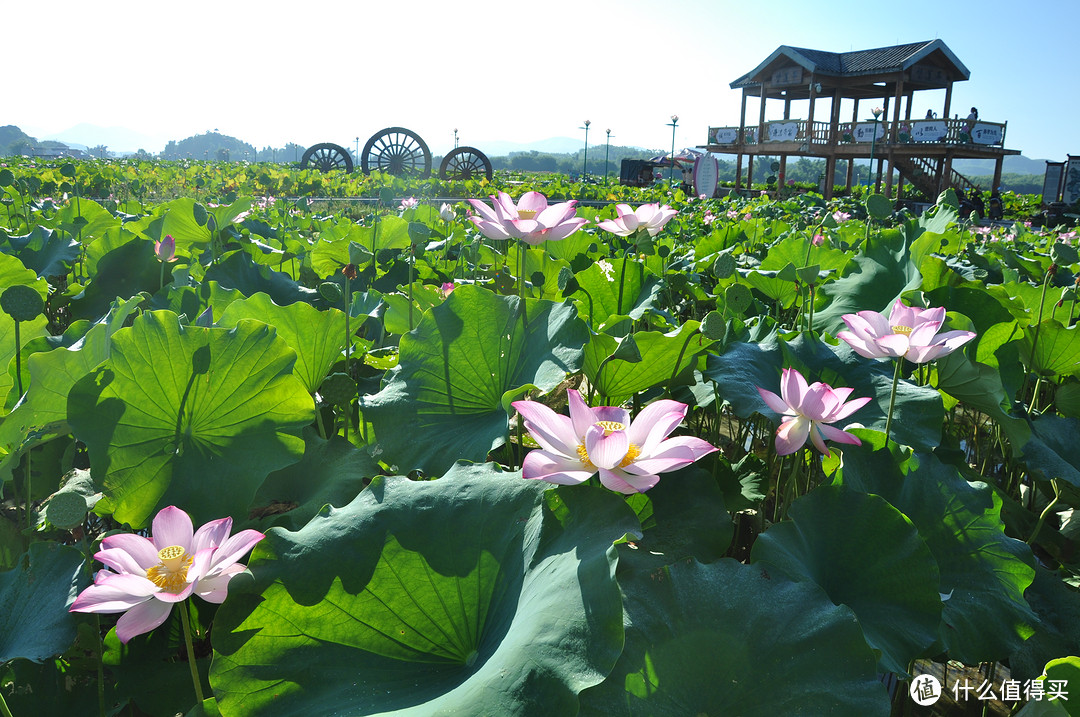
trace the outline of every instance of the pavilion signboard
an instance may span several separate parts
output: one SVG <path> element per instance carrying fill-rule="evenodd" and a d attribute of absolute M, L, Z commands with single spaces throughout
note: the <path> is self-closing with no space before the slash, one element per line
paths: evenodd
<path fill-rule="evenodd" d="M 860 123 L 855 126 L 853 135 L 855 142 L 870 142 L 875 140 L 875 129 L 876 131 L 876 140 L 880 140 L 884 137 L 885 131 L 884 125 L 879 122 L 872 122 L 870 123 Z"/>
<path fill-rule="evenodd" d="M 798 122 L 773 122 L 768 124 L 768 141 L 773 142 L 787 142 L 796 141 L 798 134 Z"/>
<path fill-rule="evenodd" d="M 789 66 L 774 71 L 771 76 L 769 85 L 774 86 L 787 86 L 802 84 L 802 67 L 798 66 Z"/>
<path fill-rule="evenodd" d="M 714 132 L 714 141 L 718 144 L 734 144 L 737 142 L 738 134 L 738 129 L 733 127 L 727 127 L 723 128 L 717 128 Z"/>
<path fill-rule="evenodd" d="M 947 132 L 946 123 L 942 120 L 928 120 L 924 121 L 916 121 L 911 123 L 911 139 L 915 142 L 939 142 L 945 139 Z"/>
<path fill-rule="evenodd" d="M 997 145 L 1003 142 L 1004 129 L 1002 125 L 997 124 L 979 123 L 975 123 L 971 131 L 971 138 L 974 143 L 986 145 Z"/>

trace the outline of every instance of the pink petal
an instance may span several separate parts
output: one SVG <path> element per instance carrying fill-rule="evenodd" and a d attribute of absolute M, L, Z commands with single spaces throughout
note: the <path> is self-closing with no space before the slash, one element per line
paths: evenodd
<path fill-rule="evenodd" d="M 195 588 L 194 593 L 204 600 L 217 604 L 222 603 L 227 596 L 227 587 L 232 577 L 246 570 L 246 565 L 235 563 L 225 568 L 217 575 L 201 578 Z"/>
<path fill-rule="evenodd" d="M 594 410 L 587 405 L 577 390 L 568 388 L 567 392 L 569 407 L 569 413 L 573 426 L 574 439 L 575 443 L 580 443 L 589 427 L 599 420 L 610 420 L 597 418 Z"/>
<path fill-rule="evenodd" d="M 483 220 L 492 223 L 499 223 L 499 220 L 495 213 L 490 206 L 478 199 L 468 199 L 468 201 L 477 212 Z"/>
<path fill-rule="evenodd" d="M 892 333 L 890 322 L 880 313 L 871 311 L 861 311 L 854 314 L 845 315 L 841 317 L 856 336 L 866 341 L 871 341 L 884 335 Z"/>
<path fill-rule="evenodd" d="M 549 228 L 557 226 L 576 217 L 576 209 L 574 204 L 570 202 L 564 202 L 559 204 L 548 207 L 539 213 L 535 218 L 542 225 Z"/>
<path fill-rule="evenodd" d="M 847 342 L 856 353 L 864 357 L 873 359 L 890 357 L 890 355 L 880 348 L 875 340 L 869 341 L 865 341 L 856 336 L 853 332 L 843 331 L 839 331 L 836 337 Z"/>
<path fill-rule="evenodd" d="M 600 477 L 601 483 L 610 490 L 625 494 L 630 494 L 644 492 L 655 486 L 659 481 L 659 475 L 634 475 L 618 469 L 612 470 L 600 469 Z"/>
<path fill-rule="evenodd" d="M 545 211 L 548 207 L 548 203 L 546 197 L 541 193 L 534 191 L 529 191 L 522 195 L 517 204 L 517 211 L 531 211 L 539 213 Z"/>
<path fill-rule="evenodd" d="M 654 452 L 640 455 L 627 469 L 635 473 L 654 474 L 669 472 L 685 466 L 718 449 L 702 439 L 690 436 L 679 436 L 662 441 Z"/>
<path fill-rule="evenodd" d="M 861 397 L 847 402 L 842 405 L 834 413 L 830 414 L 828 422 L 832 422 L 846 418 L 851 415 L 871 401 L 873 397 Z"/>
<path fill-rule="evenodd" d="M 757 387 L 759 393 L 767 406 L 775 412 L 783 415 L 791 412 L 791 408 L 785 403 L 781 397 L 770 391 Z"/>
<path fill-rule="evenodd" d="M 264 534 L 256 530 L 246 529 L 231 537 L 214 552 L 210 565 L 203 577 L 214 577 L 234 564 L 247 553 L 259 542 L 265 538 Z"/>
<path fill-rule="evenodd" d="M 810 431 L 811 421 L 804 417 L 800 416 L 783 421 L 777 431 L 775 441 L 775 447 L 778 455 L 789 455 L 800 449 L 805 443 Z"/>
<path fill-rule="evenodd" d="M 525 427 L 533 438 L 547 451 L 565 456 L 575 456 L 580 439 L 570 418 L 556 413 L 546 406 L 536 401 L 516 401 L 511 404 L 522 416 Z"/>
<path fill-rule="evenodd" d="M 191 550 L 193 554 L 210 547 L 218 547 L 228 538 L 231 531 L 232 521 L 231 516 L 206 523 L 195 532 L 192 541 Z"/>
<path fill-rule="evenodd" d="M 784 402 L 789 406 L 796 410 L 801 412 L 803 402 L 809 388 L 805 379 L 798 370 L 791 368 L 783 369 L 781 380 L 781 395 Z"/>
<path fill-rule="evenodd" d="M 135 636 L 149 632 L 162 624 L 171 613 L 172 605 L 158 600 L 149 600 L 128 610 L 118 621 L 116 627 L 116 633 L 119 640 L 125 644 Z"/>
<path fill-rule="evenodd" d="M 544 233 L 543 238 L 548 241 L 556 241 L 564 239 L 575 232 L 588 222 L 586 219 L 571 219 L 549 229 Z"/>
<path fill-rule="evenodd" d="M 174 506 L 169 506 L 159 511 L 153 520 L 152 529 L 152 540 L 158 550 L 171 546 L 179 546 L 190 551 L 193 534 L 193 527 L 191 519 L 186 512 Z"/>
<path fill-rule="evenodd" d="M 820 429 L 823 427 L 823 424 L 813 423 L 810 428 L 809 435 L 812 443 L 818 451 L 822 453 L 828 458 L 831 454 L 829 449 L 826 445 Z"/>
<path fill-rule="evenodd" d="M 892 334 L 878 339 L 877 344 L 888 357 L 902 357 L 906 355 L 911 347 L 909 337 L 903 334 Z"/>
<path fill-rule="evenodd" d="M 677 401 L 664 399 L 652 402 L 642 410 L 634 420 L 627 431 L 627 435 L 629 443 L 638 447 L 645 454 L 651 453 L 656 447 L 682 423 L 687 410 L 687 405 Z"/>
<path fill-rule="evenodd" d="M 95 554 L 95 559 L 119 573 L 126 574 L 133 574 L 145 577 L 147 568 L 139 564 L 131 554 L 124 550 L 119 548 L 102 550 Z"/>
<path fill-rule="evenodd" d="M 584 441 L 590 462 L 602 469 L 611 469 L 620 463 L 626 456 L 629 446 L 626 432 L 619 430 L 606 435 L 604 429 L 598 426 L 593 426 L 586 432 Z"/>
<path fill-rule="evenodd" d="M 605 230 L 620 236 L 627 236 L 633 232 L 625 227 L 625 225 L 621 223 L 621 220 L 604 220 L 596 225 L 601 229 Z"/>
<path fill-rule="evenodd" d="M 144 537 L 129 533 L 119 533 L 107 537 L 102 540 L 101 547 L 106 550 L 119 549 L 129 554 L 132 558 L 144 571 L 159 562 L 158 550 L 151 541 Z"/>
<path fill-rule="evenodd" d="M 128 574 L 113 574 L 88 587 L 78 596 L 68 610 L 78 612 L 105 613 L 121 612 L 150 599 L 161 589 L 144 577 Z"/>
<path fill-rule="evenodd" d="M 861 441 L 857 436 L 832 426 L 824 425 L 819 425 L 818 427 L 827 439 L 835 442 L 856 445 L 861 445 Z"/>
<path fill-rule="evenodd" d="M 922 324 L 913 330 L 909 335 L 909 344 L 915 346 L 926 346 L 935 343 L 934 339 L 941 325 L 939 322 L 930 322 Z"/>
<path fill-rule="evenodd" d="M 566 485 L 576 485 L 589 479 L 597 471 L 585 467 L 580 460 L 572 459 L 548 453 L 542 450 L 533 450 L 526 455 L 522 467 L 522 478 L 542 480 L 550 483 Z"/>

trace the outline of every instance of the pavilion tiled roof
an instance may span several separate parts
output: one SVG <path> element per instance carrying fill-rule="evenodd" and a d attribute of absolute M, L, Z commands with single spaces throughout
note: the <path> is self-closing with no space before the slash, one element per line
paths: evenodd
<path fill-rule="evenodd" d="M 816 75 L 853 76 L 880 74 L 904 70 L 936 50 L 940 50 L 955 66 L 959 74 L 966 79 L 970 73 L 941 40 L 924 41 L 880 48 L 839 53 L 812 49 L 781 46 L 756 68 L 731 83 L 732 89 L 760 84 L 752 78 L 781 55 Z"/>

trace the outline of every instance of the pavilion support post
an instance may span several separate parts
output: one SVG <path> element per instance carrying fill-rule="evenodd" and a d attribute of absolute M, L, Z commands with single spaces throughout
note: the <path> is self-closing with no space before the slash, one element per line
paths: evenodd
<path fill-rule="evenodd" d="M 805 144 L 808 146 L 814 144 L 814 112 L 817 96 L 814 87 L 814 80 L 811 74 L 809 93 L 809 103 L 808 114 L 805 133 Z"/>
<path fill-rule="evenodd" d="M 760 89 L 761 97 L 760 102 L 757 141 L 759 145 L 764 142 L 765 136 L 765 130 L 764 126 L 765 122 L 766 106 L 766 91 L 763 82 Z"/>
<path fill-rule="evenodd" d="M 738 143 L 740 147 L 744 148 L 746 144 L 746 115 L 748 92 L 748 88 L 743 87 L 742 91 Z M 739 151 L 737 158 L 735 185 L 736 193 L 741 188 L 741 175 L 743 154 Z"/>
<path fill-rule="evenodd" d="M 833 198 L 835 179 L 835 174 L 837 158 L 835 152 L 828 154 L 826 161 L 825 185 L 824 190 L 824 199 L 829 200 Z"/>
<path fill-rule="evenodd" d="M 847 180 L 846 185 L 849 193 L 855 180 L 854 171 L 854 156 L 848 157 Z M 852 133 L 854 134 L 855 129 L 854 128 L 858 121 L 859 98 L 855 97 L 854 100 L 854 106 L 852 116 Z"/>
<path fill-rule="evenodd" d="M 741 187 L 741 177 L 742 171 L 743 153 L 738 153 L 736 158 L 735 181 L 735 185 L 736 193 Z"/>
<path fill-rule="evenodd" d="M 942 167 L 942 181 L 939 187 L 939 194 L 947 189 L 951 186 L 952 164 L 954 156 L 954 151 L 950 149 L 946 151 L 946 153 Z"/>
<path fill-rule="evenodd" d="M 885 182 L 884 195 L 891 198 L 891 194 L 893 181 L 894 163 L 894 153 L 892 148 L 890 147 L 887 153 L 887 173 L 885 177 Z"/>
<path fill-rule="evenodd" d="M 953 82 L 950 80 L 946 86 L 946 91 L 942 119 L 948 120 L 950 115 L 952 96 Z"/>
<path fill-rule="evenodd" d="M 1004 154 L 997 157 L 995 162 L 995 166 L 993 178 L 993 186 L 991 187 L 991 191 L 996 190 L 1001 184 Z"/>
<path fill-rule="evenodd" d="M 748 165 L 747 180 L 746 187 L 748 191 L 753 189 L 753 185 L 754 163 L 754 155 L 750 154 L 748 160 Z"/>

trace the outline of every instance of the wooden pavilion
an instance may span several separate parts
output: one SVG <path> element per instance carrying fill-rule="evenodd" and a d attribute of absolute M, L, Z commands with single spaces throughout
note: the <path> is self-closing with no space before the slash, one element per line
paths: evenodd
<path fill-rule="evenodd" d="M 967 111 L 950 116 L 953 84 L 969 79 L 970 72 L 940 39 L 881 48 L 840 53 L 781 46 L 753 70 L 731 83 L 731 88 L 743 90 L 739 126 L 709 127 L 708 143 L 701 147 L 711 152 L 737 155 L 736 188 L 741 187 L 743 156 L 748 157 L 747 179 L 752 177 L 755 156 L 779 156 L 779 182 L 782 187 L 788 157 L 818 157 L 827 160 L 823 188 L 826 199 L 832 196 L 838 160 L 847 160 L 846 187 L 851 188 L 855 159 L 870 159 L 876 190 L 892 197 L 894 175 L 898 175 L 897 196 L 901 196 L 905 180 L 932 199 L 949 186 L 969 191 L 979 188 L 951 167 L 954 159 L 995 159 L 993 187 L 1000 184 L 1004 156 L 1021 153 L 1004 147 L 1006 124 L 967 118 Z M 933 111 L 913 118 L 916 91 L 945 90 L 939 117 Z M 766 121 L 766 101 L 775 99 L 783 103 L 783 119 Z M 757 123 L 747 123 L 748 98 L 760 98 Z M 809 101 L 806 119 L 792 119 L 792 102 Z M 854 101 L 850 121 L 841 121 L 841 104 L 844 99 Z M 860 108 L 867 117 L 860 120 Z"/>

